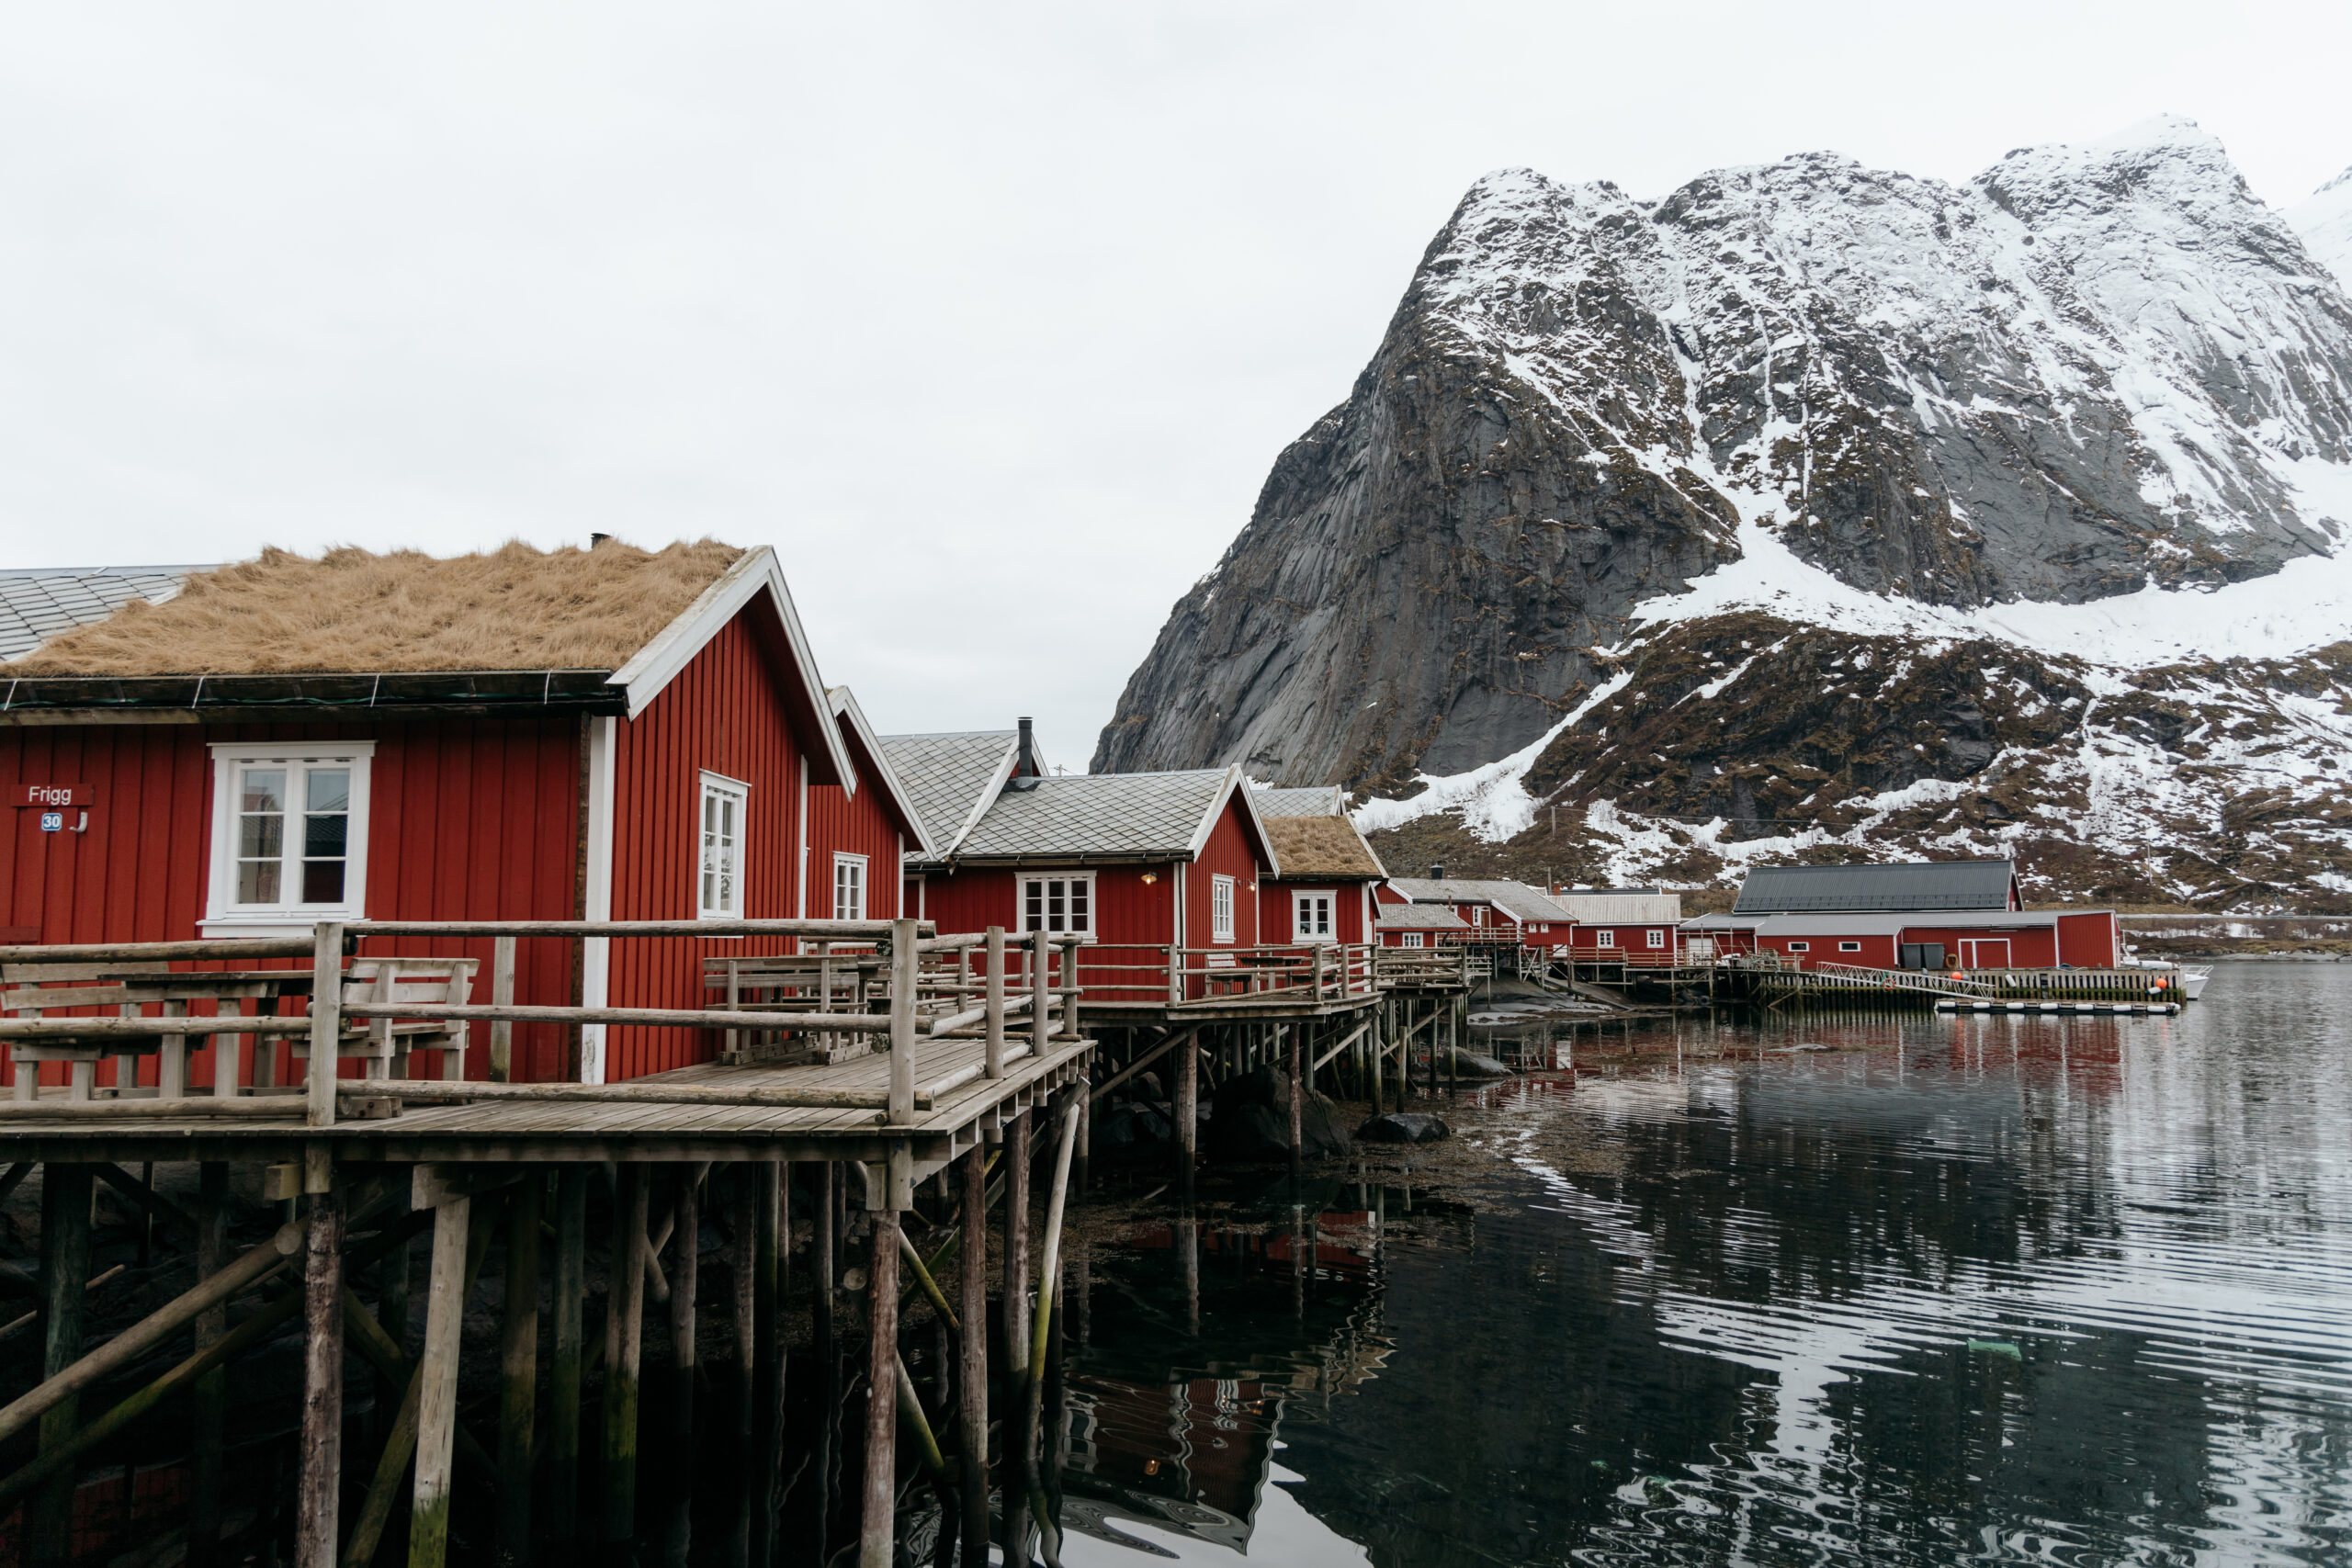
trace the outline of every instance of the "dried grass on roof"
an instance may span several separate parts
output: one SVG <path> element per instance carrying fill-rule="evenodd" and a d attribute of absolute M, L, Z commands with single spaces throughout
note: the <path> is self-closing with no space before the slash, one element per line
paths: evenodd
<path fill-rule="evenodd" d="M 1264 824 L 1283 878 L 1316 877 L 1379 877 L 1383 872 L 1350 820 L 1337 817 L 1269 818 Z"/>
<path fill-rule="evenodd" d="M 136 601 L 99 621 L 62 634 L 3 670 L 10 675 L 94 676 L 571 669 L 617 670 L 684 611 L 743 553 L 738 547 L 707 539 L 649 552 L 614 541 L 544 552 L 517 541 L 490 552 L 443 558 L 410 550 L 379 554 L 345 547 L 313 558 L 272 547 L 251 560 L 190 577 L 179 593 L 161 605 Z"/>

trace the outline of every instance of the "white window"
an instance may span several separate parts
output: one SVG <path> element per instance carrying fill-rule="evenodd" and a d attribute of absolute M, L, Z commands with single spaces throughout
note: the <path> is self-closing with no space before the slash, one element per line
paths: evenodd
<path fill-rule="evenodd" d="M 706 771 L 701 775 L 700 807 L 700 850 L 697 908 L 700 919 L 740 919 L 743 917 L 742 877 L 748 794 L 748 785 Z"/>
<path fill-rule="evenodd" d="M 1809 942 L 1803 941 L 1792 941 L 1788 943 L 1788 950 L 1792 953 L 1803 953 L 1809 952 Z"/>
<path fill-rule="evenodd" d="M 1476 925 L 1483 925 L 1487 923 L 1487 908 L 1482 906 L 1471 906 L 1470 910 L 1472 923 Z"/>
<path fill-rule="evenodd" d="M 206 923 L 235 935 L 255 927 L 300 925 L 364 916 L 368 784 L 373 742 L 345 741 L 311 746 L 267 743 L 215 744 L 212 852 Z"/>
<path fill-rule="evenodd" d="M 1211 893 L 1211 941 L 1229 943 L 1235 940 L 1235 879 L 1229 876 L 1213 875 Z"/>
<path fill-rule="evenodd" d="M 1331 892 L 1294 890 L 1294 941 L 1301 942 L 1328 942 L 1335 938 L 1334 896 Z"/>
<path fill-rule="evenodd" d="M 838 852 L 833 858 L 833 919 L 842 920 L 862 920 L 866 919 L 866 902 L 867 856 Z"/>
<path fill-rule="evenodd" d="M 1651 928 L 1646 933 L 1647 946 L 1652 949 L 1662 949 L 1667 945 L 1665 931 Z"/>
<path fill-rule="evenodd" d="M 1424 933 L 1417 931 L 1408 931 L 1401 934 L 1401 946 L 1408 948 L 1420 948 L 1424 946 Z"/>
<path fill-rule="evenodd" d="M 1840 941 L 1838 944 L 1838 951 L 1842 953 L 1860 953 L 1862 944 L 1858 941 Z"/>
<path fill-rule="evenodd" d="M 1616 937 L 1613 930 L 1596 930 L 1594 940 L 1594 945 L 1599 948 L 1613 948 L 1617 946 Z"/>
<path fill-rule="evenodd" d="M 1019 882 L 1017 929 L 1023 931 L 1069 932 L 1091 937 L 1096 930 L 1092 922 L 1094 873 L 1082 873 L 1059 875 L 1022 877 Z"/>

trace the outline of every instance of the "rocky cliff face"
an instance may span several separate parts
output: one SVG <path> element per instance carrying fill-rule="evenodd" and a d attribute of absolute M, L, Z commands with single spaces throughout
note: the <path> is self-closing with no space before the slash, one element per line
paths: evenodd
<path fill-rule="evenodd" d="M 1428 251 L 1379 350 L 1348 400 L 1280 457 L 1250 522 L 1216 570 L 1182 600 L 1098 746 L 1096 768 L 1184 766 L 1236 758 L 1270 775 L 1387 785 L 1498 758 L 1543 734 L 1596 676 L 1589 648 L 1615 640 L 1629 612 L 1756 554 L 1754 535 L 1853 588 L 1945 607 L 2088 600 L 2141 587 L 2233 581 L 2335 546 L 2336 525 L 2307 471 L 2352 460 L 2352 304 L 2285 223 L 2251 197 L 2213 140 L 2170 119 L 2098 147 L 2015 152 L 1964 189 L 1872 170 L 1828 153 L 1704 176 L 1651 206 L 1604 184 L 1570 187 L 1517 170 L 1480 180 Z"/>
<path fill-rule="evenodd" d="M 2352 515 L 2352 300 L 2296 231 L 2325 241 L 2332 188 L 2285 220 L 2254 199 L 2212 138 L 2168 118 L 2095 146 L 2015 152 L 1963 188 L 1869 169 L 1829 153 L 1702 176 L 1656 204 L 1512 170 L 1479 181 L 1427 252 L 1377 353 L 1348 399 L 1279 457 L 1248 527 L 1179 604 L 1102 736 L 1092 766 L 1114 771 L 1235 761 L 1282 782 L 1345 782 L 1375 797 L 1368 827 L 1449 810 L 1489 840 L 1523 831 L 1538 806 L 1727 822 L 1721 843 L 1667 829 L 1638 854 L 1614 828 L 1584 843 L 1616 873 L 1705 861 L 1818 826 L 1823 842 L 1856 845 L 1863 802 L 1930 786 L 1991 804 L 1947 830 L 2017 834 L 2026 751 L 2081 750 L 2093 713 L 2184 702 L 2182 691 L 2336 690 L 2321 649 L 2352 633 L 2352 558 L 2335 556 Z M 2157 769 L 2201 766 L 2173 738 L 2140 758 Z M 1838 657 L 1883 678 L 1831 688 L 1825 672 Z"/>

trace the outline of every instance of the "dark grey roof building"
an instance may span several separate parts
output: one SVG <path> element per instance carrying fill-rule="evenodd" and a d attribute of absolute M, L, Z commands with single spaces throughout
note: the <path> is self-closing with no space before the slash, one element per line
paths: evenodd
<path fill-rule="evenodd" d="M 1761 867 L 1749 871 L 1734 907 L 1736 916 L 1830 912 L 1976 911 L 2015 909 L 2021 907 L 2013 861 L 1968 860 L 1885 864 Z"/>
<path fill-rule="evenodd" d="M 1018 761 L 1018 731 L 1008 729 L 880 737 L 877 746 L 920 815 L 933 852 L 926 856 L 910 852 L 905 858 L 910 866 L 943 855 L 956 846 L 975 825 L 1012 775 Z"/>

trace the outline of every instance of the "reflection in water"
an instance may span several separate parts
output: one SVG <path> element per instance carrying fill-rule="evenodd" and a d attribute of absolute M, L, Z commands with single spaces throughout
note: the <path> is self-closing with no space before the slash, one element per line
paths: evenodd
<path fill-rule="evenodd" d="M 1253 1233 L 1169 1226 L 1092 1258 L 1091 1342 L 1073 1348 L 1065 1502 L 1070 1564 L 1145 1562 L 1115 1534 L 1191 1561 L 1414 1563 L 2058 1561 L 2345 1562 L 2352 1551 L 2352 973 L 2334 966 L 2223 965 L 2199 1007 L 2176 1019 L 1826 1014 L 1526 1026 L 1509 1045 L 1574 1067 L 1481 1090 L 1460 1121 L 1508 1173 L 1499 1201 L 1405 1210 L 1402 1191 L 1323 1201 Z"/>

